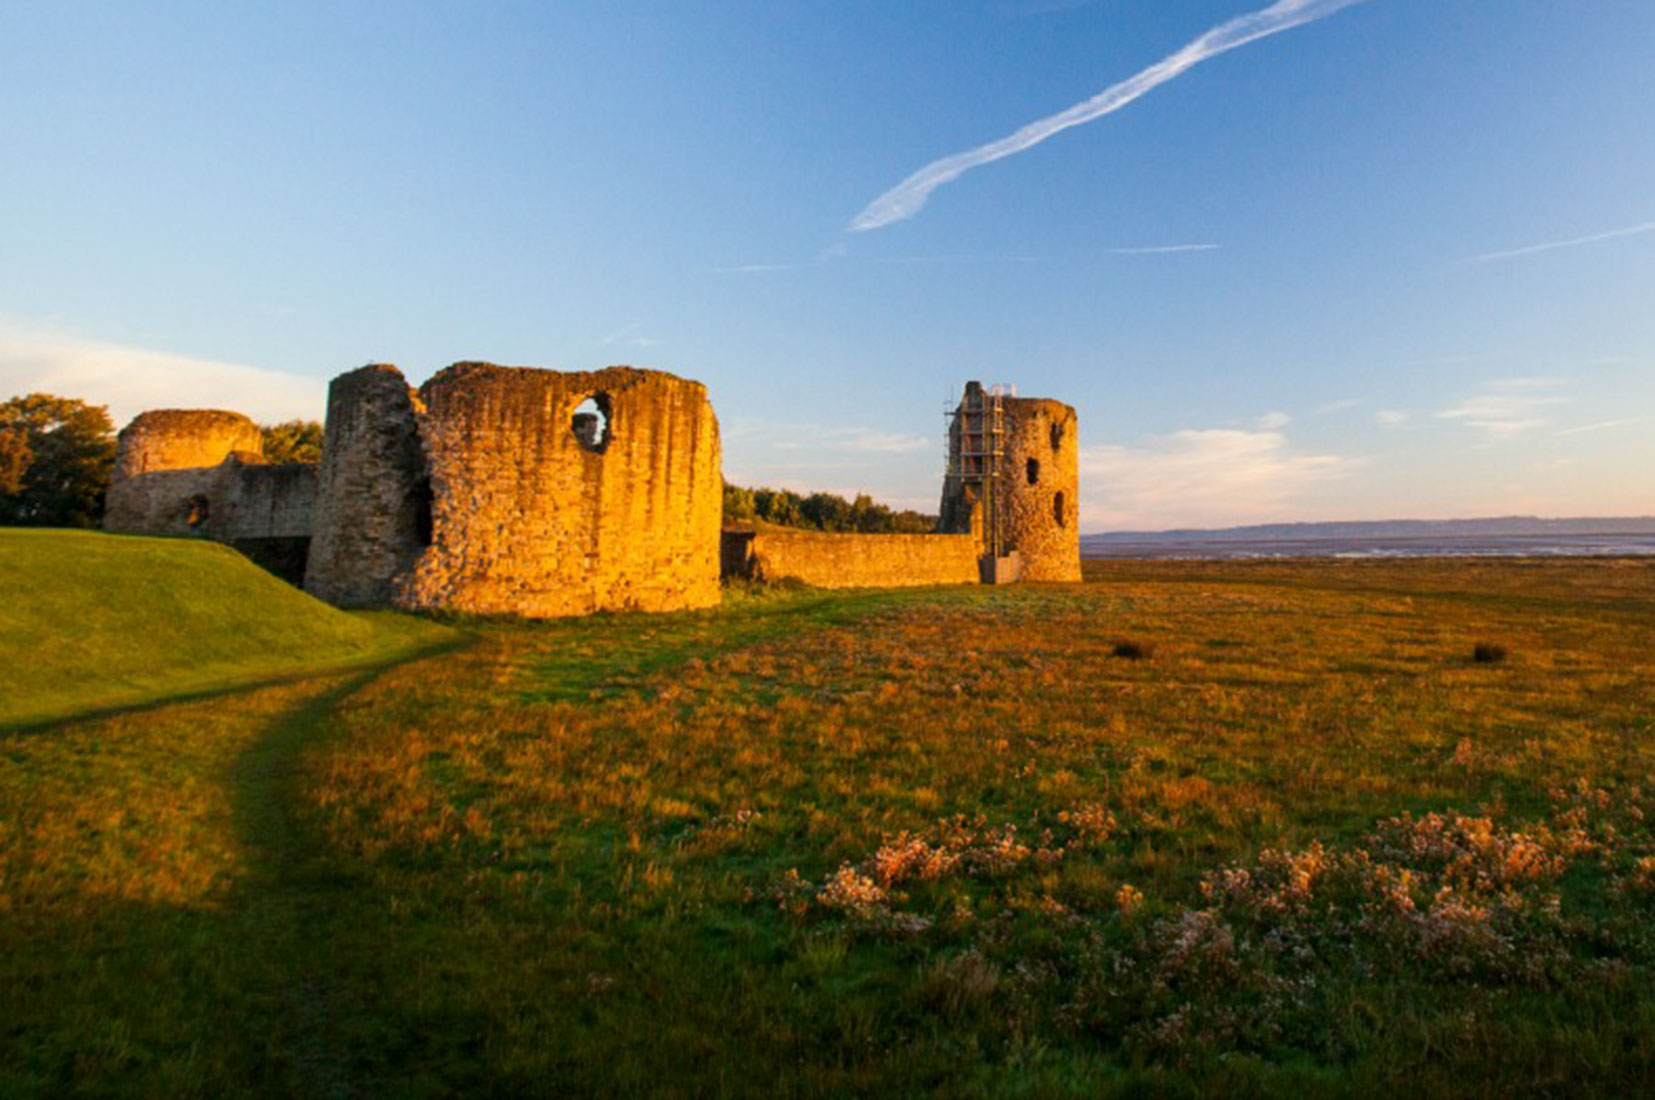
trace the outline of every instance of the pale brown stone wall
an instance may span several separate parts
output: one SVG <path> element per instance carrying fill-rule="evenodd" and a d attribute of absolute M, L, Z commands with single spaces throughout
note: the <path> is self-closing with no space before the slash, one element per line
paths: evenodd
<path fill-rule="evenodd" d="M 398 578 L 412 569 L 428 538 L 425 460 L 418 440 L 417 399 L 396 367 L 376 363 L 344 374 L 330 384 L 317 505 L 304 588 L 319 598 L 342 607 L 389 607 Z"/>
<path fill-rule="evenodd" d="M 711 606 L 719 600 L 719 538 L 722 504 L 721 457 L 717 423 L 703 385 L 660 372 L 614 367 L 595 372 L 563 372 L 463 362 L 438 373 L 419 391 L 426 410 L 418 419 L 429 470 L 433 518 L 431 544 L 396 587 L 399 606 L 541 616 L 579 615 L 601 610 L 665 610 Z M 586 398 L 596 398 L 609 420 L 602 444 L 589 446 L 593 424 L 574 424 L 575 410 Z"/>
<path fill-rule="evenodd" d="M 729 531 L 724 534 L 726 570 L 729 574 L 773 582 L 791 578 L 820 588 L 889 587 L 965 584 L 978 582 L 977 541 L 971 534 L 870 534 L 767 530 L 758 532 Z"/>

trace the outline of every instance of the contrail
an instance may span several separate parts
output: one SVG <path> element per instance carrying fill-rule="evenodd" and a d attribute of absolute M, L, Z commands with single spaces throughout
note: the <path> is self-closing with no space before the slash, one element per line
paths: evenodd
<path fill-rule="evenodd" d="M 1536 253 L 1600 242 L 1655 231 L 1655 221 L 1653 221 L 1582 237 L 1533 245 L 1509 250 L 1488 253 L 1472 257 L 1474 263 L 1485 263 L 1513 258 Z"/>
<path fill-rule="evenodd" d="M 1279 0 L 1267 8 L 1234 19 L 1208 31 L 1164 60 L 1068 109 L 1032 122 L 1006 137 L 930 163 L 875 200 L 850 222 L 850 231 L 869 231 L 912 216 L 922 208 L 932 191 L 976 167 L 1023 151 L 1064 130 L 1112 113 L 1205 60 L 1254 41 L 1325 17 L 1365 0 Z"/>

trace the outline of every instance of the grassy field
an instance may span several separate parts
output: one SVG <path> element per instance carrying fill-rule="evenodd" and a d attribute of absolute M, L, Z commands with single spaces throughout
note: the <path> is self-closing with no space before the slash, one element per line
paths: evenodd
<path fill-rule="evenodd" d="M 0 1095 L 455 1095 L 1637 1095 L 1655 1090 L 1655 663 L 1655 565 L 1605 562 L 1096 563 L 1084 585 L 873 593 L 733 592 L 717 612 L 534 623 L 472 620 L 464 649 L 0 737 Z M 1473 661 L 1477 644 L 1504 649 L 1503 660 Z"/>
<path fill-rule="evenodd" d="M 107 536 L 95 532 L 0 528 L 0 702 L 0 728 L 193 692 L 201 693 L 340 665 L 379 660 L 440 640 L 444 628 L 404 617 L 347 614 L 318 603 L 260 569 L 226 546 L 199 540 Z"/>

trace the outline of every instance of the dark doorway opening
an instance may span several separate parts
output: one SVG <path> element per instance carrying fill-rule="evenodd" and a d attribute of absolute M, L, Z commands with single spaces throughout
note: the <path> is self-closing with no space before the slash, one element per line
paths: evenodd
<path fill-rule="evenodd" d="M 426 477 L 419 480 L 410 492 L 416 542 L 422 547 L 431 547 L 434 536 L 433 495 L 430 479 Z"/>

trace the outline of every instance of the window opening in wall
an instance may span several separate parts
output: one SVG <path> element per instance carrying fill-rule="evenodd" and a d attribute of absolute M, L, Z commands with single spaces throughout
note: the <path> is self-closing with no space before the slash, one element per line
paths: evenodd
<path fill-rule="evenodd" d="M 207 521 L 210 516 L 210 503 L 207 497 L 203 495 L 197 495 L 190 498 L 187 502 L 187 523 L 189 527 L 195 528 Z"/>
<path fill-rule="evenodd" d="M 1063 436 L 1063 425 L 1059 422 L 1053 422 L 1050 426 L 1050 441 L 1052 449 L 1056 453 L 1060 448 Z"/>
<path fill-rule="evenodd" d="M 434 537 L 433 494 L 429 478 L 421 478 L 411 490 L 411 496 L 416 540 L 421 547 L 431 547 Z"/>
<path fill-rule="evenodd" d="M 582 446 L 589 451 L 602 452 L 606 447 L 609 437 L 610 402 L 607 394 L 600 393 L 587 398 L 576 407 L 571 422 L 571 430 Z"/>
<path fill-rule="evenodd" d="M 1040 468 L 1039 461 L 1034 458 L 1028 458 L 1026 465 L 1026 471 L 1027 483 L 1034 486 L 1038 483 Z"/>
<path fill-rule="evenodd" d="M 1053 497 L 1053 519 L 1059 527 L 1066 527 L 1065 494 L 1060 490 Z"/>

